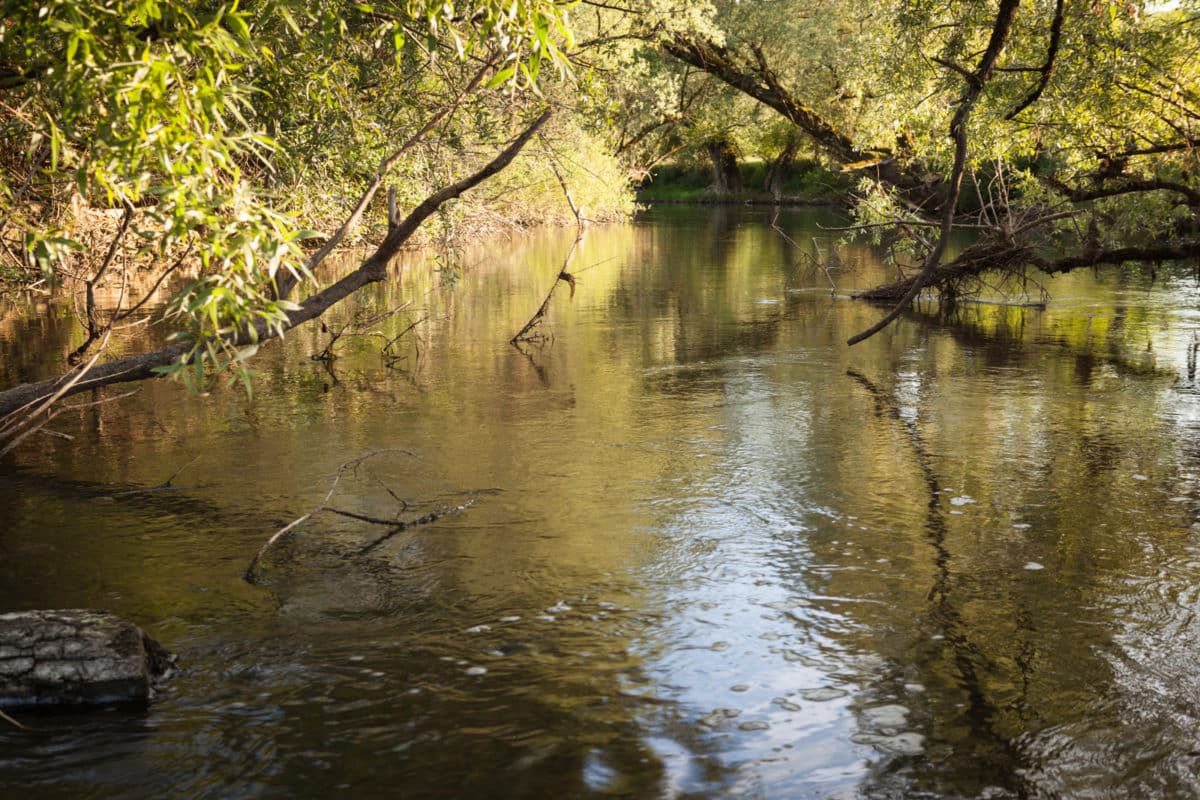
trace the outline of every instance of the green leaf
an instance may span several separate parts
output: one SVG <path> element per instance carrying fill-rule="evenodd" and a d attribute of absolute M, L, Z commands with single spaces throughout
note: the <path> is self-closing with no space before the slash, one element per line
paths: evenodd
<path fill-rule="evenodd" d="M 497 72 L 485 85 L 488 88 L 494 88 L 501 85 L 512 78 L 515 73 L 515 68 L 511 66 Z"/>
<path fill-rule="evenodd" d="M 240 14 L 234 13 L 229 13 L 225 19 L 233 34 L 245 41 L 251 41 L 251 36 L 250 29 L 245 21 Z"/>

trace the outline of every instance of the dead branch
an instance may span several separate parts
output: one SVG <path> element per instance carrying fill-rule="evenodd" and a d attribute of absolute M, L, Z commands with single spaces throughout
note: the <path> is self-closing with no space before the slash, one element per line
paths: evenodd
<path fill-rule="evenodd" d="M 390 368 L 395 365 L 396 362 L 401 359 L 401 355 L 397 353 L 393 349 L 397 342 L 419 325 L 425 322 L 429 319 L 428 315 L 414 321 L 394 337 L 386 342 L 382 349 L 381 353 L 385 360 L 386 365 Z M 419 344 L 419 336 L 414 338 Z M 420 353 L 418 343 L 418 357 Z"/>
<path fill-rule="evenodd" d="M 201 458 L 198 455 L 179 468 L 160 484 L 150 487 L 123 491 L 110 496 L 108 499 L 113 499 L 163 491 L 171 491 L 182 490 L 188 488 L 199 488 L 197 487 L 178 487 L 173 484 L 174 479 L 186 469 Z"/>
<path fill-rule="evenodd" d="M 576 218 L 577 224 L 577 233 L 561 268 L 545 298 L 536 312 L 510 341 L 514 346 L 519 342 L 533 340 L 530 334 L 542 321 L 549 309 L 549 305 L 556 290 L 562 281 L 570 286 L 570 297 L 573 299 L 576 288 L 576 277 L 567 270 L 580 244 L 585 237 L 587 221 L 582 210 L 575 204 L 567 184 L 554 159 L 550 158 L 551 169 L 558 180 L 569 205 Z"/>
<path fill-rule="evenodd" d="M 407 301 L 391 309 L 368 319 L 348 322 L 344 324 L 335 332 L 330 332 L 327 326 L 322 323 L 321 327 L 322 331 L 331 335 L 331 340 L 320 353 L 310 356 L 311 360 L 329 362 L 333 361 L 336 357 L 334 350 L 337 343 L 341 338 L 362 337 L 374 337 L 384 339 L 385 343 L 385 351 L 390 342 L 382 332 L 367 330 L 413 305 L 411 301 Z"/>
<path fill-rule="evenodd" d="M 449 515 L 461 512 L 474 505 L 476 499 L 472 498 L 459 505 L 439 511 L 432 512 L 412 520 L 390 523 L 378 520 L 376 524 L 389 524 L 393 526 L 392 530 L 377 540 L 359 550 L 356 555 L 364 555 L 376 549 L 395 536 L 413 528 L 432 523 Z"/>
<path fill-rule="evenodd" d="M 815 236 L 812 242 L 818 256 L 811 258 L 816 267 L 822 270 L 831 286 L 831 293 L 837 293 L 836 283 L 832 277 L 829 265 L 820 256 L 820 249 Z M 772 229 L 792 247 L 796 252 L 805 255 L 798 245 L 778 224 L 778 219 L 780 212 L 780 206 L 776 205 L 770 224 Z M 798 268 L 798 260 L 793 266 Z"/>
<path fill-rule="evenodd" d="M 9 442 L 0 452 L 0 458 L 5 455 L 36 430 L 47 423 L 54 415 L 49 415 L 40 423 L 33 422 L 37 417 L 48 410 L 52 404 L 67 394 L 96 364 L 111 334 L 111 328 L 104 334 L 104 342 L 101 347 L 84 366 L 76 369 L 74 374 L 63 386 L 53 393 L 31 412 L 22 416 L 21 412 L 31 406 L 36 405 L 41 398 L 36 398 L 0 418 L 0 441 L 7 438 Z"/>
<path fill-rule="evenodd" d="M 30 729 L 6 713 L 2 710 L 0 710 L 0 719 L 10 723 L 19 729 L 24 730 L 30 730 Z"/>
<path fill-rule="evenodd" d="M 95 299 L 95 287 L 102 279 L 114 259 L 119 247 L 127 232 L 135 210 L 131 203 L 126 202 L 120 225 L 113 236 L 105 256 L 95 274 L 85 282 L 85 315 L 87 326 L 87 336 L 84 342 L 68 356 L 68 363 L 75 365 L 79 363 L 89 347 L 102 335 Z"/>
<path fill-rule="evenodd" d="M 568 185 L 562 173 L 559 168 L 555 155 L 547 142 L 543 134 L 539 134 L 539 137 L 542 141 L 551 157 L 548 162 L 551 169 L 558 181 L 563 192 L 567 202 L 575 217 L 578 226 L 584 226 L 587 222 L 582 209 L 578 207 L 572 195 Z"/>
<path fill-rule="evenodd" d="M 413 457 L 413 452 L 399 448 L 388 448 L 368 452 L 340 465 L 323 500 L 316 507 L 292 521 L 274 533 L 254 555 L 243 576 L 245 581 L 252 584 L 258 584 L 257 569 L 264 554 L 283 537 L 298 526 L 325 510 L 329 510 L 329 503 L 333 497 L 341 480 L 347 472 L 353 471 L 364 462 L 377 456 L 392 453 L 398 453 Z M 395 521 L 384 524 L 395 524 Z"/>
<path fill-rule="evenodd" d="M 567 271 L 579 245 L 585 236 L 585 229 L 580 227 L 560 270 L 538 310 L 509 342 L 515 346 L 518 342 L 527 341 L 532 341 L 537 338 L 545 338 L 530 335 L 535 328 L 539 326 L 548 312 L 551 301 L 559 285 L 564 282 L 570 286 L 570 295 L 573 300 L 576 287 L 576 277 Z"/>

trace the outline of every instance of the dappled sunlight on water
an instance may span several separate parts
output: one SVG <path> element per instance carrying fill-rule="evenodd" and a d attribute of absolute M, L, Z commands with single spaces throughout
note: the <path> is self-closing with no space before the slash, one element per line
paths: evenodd
<path fill-rule="evenodd" d="M 7 609 L 101 605 L 139 622 L 180 655 L 181 669 L 147 711 L 19 712 L 37 734 L 0 727 L 0 787 L 42 797 L 242 796 L 565 797 L 1199 797 L 1193 781 L 1200 751 L 1200 681 L 1194 671 L 1200 577 L 1200 401 L 1195 372 L 1200 293 L 1190 275 L 1082 274 L 1051 280 L 1045 309 L 968 302 L 947 310 L 926 301 L 887 332 L 851 350 L 843 342 L 882 312 L 837 294 L 771 231 L 764 211 L 676 209 L 590 232 L 575 260 L 576 293 L 556 295 L 542 342 L 508 345 L 558 273 L 572 236 L 551 231 L 472 255 L 461 272 L 434 272 L 422 253 L 406 257 L 402 286 L 376 287 L 337 312 L 330 327 L 414 301 L 379 330 L 392 337 L 417 320 L 396 362 L 384 363 L 376 336 L 347 338 L 329 368 L 310 360 L 329 336 L 305 327 L 260 355 L 254 400 L 221 386 L 204 399 L 159 382 L 119 406 L 60 419 L 65 439 L 40 439 L 0 472 L 0 603 Z M 271 533 L 320 503 L 340 463 L 379 450 L 341 483 L 332 505 L 355 515 L 405 520 L 450 511 L 433 523 L 399 530 L 323 512 L 265 554 L 255 587 L 240 576 Z M 65 327 L 42 354 L 25 349 L 32 325 L 7 310 L 0 320 L 0 374 L 12 380 L 51 371 L 69 346 Z M 839 290 L 869 285 L 884 273 L 870 252 L 843 246 Z M 829 211 L 788 211 L 779 218 L 795 241 L 828 240 Z"/>

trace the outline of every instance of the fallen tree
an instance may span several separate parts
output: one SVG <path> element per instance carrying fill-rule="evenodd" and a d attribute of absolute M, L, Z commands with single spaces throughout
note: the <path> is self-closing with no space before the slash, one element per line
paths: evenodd
<path fill-rule="evenodd" d="M 854 24 L 830 27 L 799 3 L 747 8 L 720 37 L 700 31 L 677 31 L 659 37 L 659 51 L 728 85 L 787 119 L 812 147 L 846 170 L 861 170 L 877 184 L 858 199 L 859 231 L 884 234 L 909 263 L 896 259 L 897 280 L 859 294 L 864 299 L 896 305 L 878 324 L 848 340 L 851 345 L 884 328 L 924 291 L 954 298 L 999 285 L 1023 286 L 1037 269 L 1052 274 L 1085 267 L 1194 258 L 1200 251 L 1200 162 L 1194 130 L 1200 118 L 1194 50 L 1200 19 L 1169 9 L 1140 11 L 1131 5 L 995 0 L 960 8 L 920 2 L 874 7 L 846 0 L 833 5 L 863 26 L 858 35 L 839 41 Z M 863 43 L 898 73 L 883 81 L 876 65 L 849 75 L 856 88 L 843 88 L 837 55 Z M 944 261 L 946 238 L 964 224 L 975 232 L 977 241 L 953 259 Z M 897 131 L 895 147 L 878 144 L 856 130 L 888 130 Z M 927 132 L 942 129 L 941 118 L 949 118 L 950 152 Z M 872 97 L 888 125 L 859 125 L 870 113 Z M 961 201 L 963 176 L 974 176 L 977 196 Z M 993 197 L 988 175 L 1001 181 L 999 197 Z M 793 19 L 791 31 L 774 23 L 782 16 Z M 1020 178 L 1020 189 L 1002 183 L 1007 175 Z"/>
<path fill-rule="evenodd" d="M 464 7 L 404 0 L 380 10 L 371 5 L 285 0 L 248 12 L 231 5 L 162 0 L 150 12 L 132 0 L 107 4 L 7 4 L 0 29 L 0 290 L 47 292 L 65 300 L 82 334 L 65 360 L 75 368 L 55 378 L 0 388 L 0 456 L 39 430 L 78 392 L 170 374 L 199 392 L 223 371 L 251 385 L 245 363 L 262 344 L 319 315 L 363 287 L 386 278 L 388 262 L 436 212 L 441 235 L 450 237 L 459 218 L 445 204 L 507 168 L 547 117 L 549 82 L 537 83 L 539 71 L 570 74 L 564 49 L 573 42 L 564 6 L 552 0 L 512 4 L 481 0 Z M 380 232 L 382 241 L 360 265 L 327 287 L 316 286 L 315 269 L 357 229 Z M 111 354 L 126 328 L 152 321 L 146 310 L 153 307 L 162 333 L 135 353 Z M 573 117 L 559 124 L 555 135 L 587 142 Z M 331 232 L 315 254 L 302 241 L 322 236 L 309 228 Z M 610 198 L 593 193 L 600 214 L 611 213 Z M 386 216 L 375 199 L 380 192 L 390 197 Z M 531 158 L 520 163 L 535 175 L 542 166 Z"/>

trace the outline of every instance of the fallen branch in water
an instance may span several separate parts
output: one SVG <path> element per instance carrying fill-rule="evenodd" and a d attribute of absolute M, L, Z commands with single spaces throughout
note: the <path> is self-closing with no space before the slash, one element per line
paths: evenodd
<path fill-rule="evenodd" d="M 384 350 L 395 340 L 389 340 L 381 331 L 368 330 L 411 306 L 412 301 L 407 301 L 385 312 L 365 320 L 356 320 L 345 323 L 335 332 L 331 331 L 323 321 L 321 327 L 322 332 L 331 334 L 331 340 L 321 352 L 309 357 L 315 361 L 331 362 L 337 357 L 334 349 L 340 339 L 354 337 L 375 337 L 385 340 Z"/>
<path fill-rule="evenodd" d="M 510 341 L 514 346 L 523 341 L 532 341 L 536 339 L 546 339 L 544 335 L 532 333 L 540 324 L 548 312 L 550 303 L 559 285 L 564 282 L 570 286 L 570 295 L 573 300 L 576 284 L 576 277 L 567 271 L 579 245 L 584 237 L 584 229 L 581 227 L 577 236 L 571 246 L 561 269 L 542 303 L 536 312 Z"/>
<path fill-rule="evenodd" d="M 344 475 L 349 471 L 354 470 L 364 462 L 374 457 L 387 453 L 401 453 L 412 456 L 410 451 L 396 448 L 371 451 L 340 465 L 324 498 L 320 504 L 275 532 L 253 557 L 243 576 L 247 582 L 253 584 L 257 583 L 256 570 L 264 554 L 279 540 L 292 530 L 326 509 Z"/>
<path fill-rule="evenodd" d="M 331 502 L 343 477 L 348 473 L 355 472 L 365 462 L 379 455 L 399 453 L 409 456 L 415 455 L 410 451 L 398 448 L 389 448 L 369 452 L 340 465 L 326 494 L 320 504 L 275 532 L 257 552 L 243 575 L 245 581 L 252 584 L 258 584 L 258 567 L 265 554 L 281 539 L 302 524 L 323 512 L 373 524 L 390 527 L 389 532 L 360 550 L 357 555 L 368 553 L 399 533 L 419 526 L 431 523 L 448 515 L 460 512 L 474 504 L 474 498 L 455 507 L 431 512 L 415 519 L 403 520 L 398 516 L 408 509 L 408 504 L 371 472 L 370 478 L 382 487 L 400 506 L 397 516 L 390 518 L 381 517 L 349 511 L 332 506 Z"/>
<path fill-rule="evenodd" d="M 570 296 L 573 300 L 576 287 L 576 278 L 568 269 L 580 244 L 584 239 L 588 222 L 581 208 L 577 206 L 571 194 L 567 183 L 552 156 L 550 166 L 562 189 L 568 204 L 576 218 L 577 224 L 577 232 L 559 273 L 542 303 L 536 312 L 510 341 L 515 347 L 519 342 L 545 339 L 544 335 L 531 335 L 532 331 L 540 324 L 548 312 L 551 300 L 560 283 L 565 282 L 570 286 Z"/>
<path fill-rule="evenodd" d="M 173 484 L 174 479 L 186 469 L 199 460 L 200 456 L 197 456 L 179 468 L 164 481 L 158 485 L 146 488 L 128 490 L 120 492 L 103 499 L 113 499 L 162 491 L 172 491 L 200 487 L 178 487 Z"/>
<path fill-rule="evenodd" d="M 769 226 L 798 253 L 812 260 L 815 266 L 823 271 L 831 287 L 831 295 L 835 295 L 837 291 L 837 286 L 831 274 L 831 265 L 821 257 L 820 248 L 815 235 L 812 240 L 816 256 L 814 257 L 802 251 L 796 241 L 791 237 L 779 226 L 778 222 L 781 206 L 776 206 Z M 799 259 L 792 266 L 799 267 Z"/>
<path fill-rule="evenodd" d="M 421 517 L 412 520 L 397 522 L 387 522 L 380 520 L 366 520 L 380 524 L 389 524 L 394 527 L 384 536 L 359 550 L 357 555 L 364 555 L 377 548 L 396 535 L 413 528 L 432 523 L 448 515 L 462 512 L 474 504 L 475 499 L 473 498 L 457 506 L 439 511 L 431 512 Z M 365 517 L 355 517 L 361 519 Z"/>

